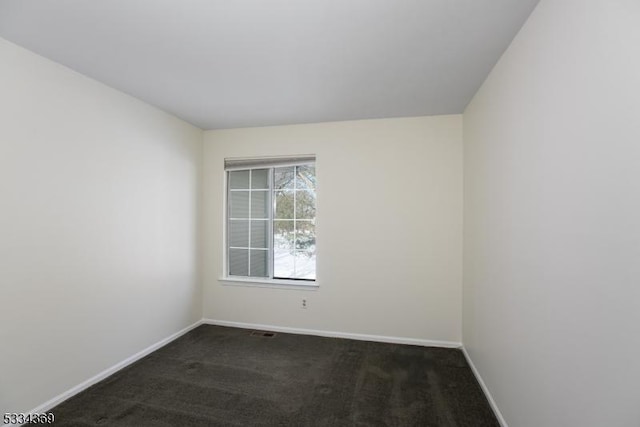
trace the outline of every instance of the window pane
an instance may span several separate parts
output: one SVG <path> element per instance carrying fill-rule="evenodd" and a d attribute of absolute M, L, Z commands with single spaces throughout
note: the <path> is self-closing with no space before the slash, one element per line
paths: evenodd
<path fill-rule="evenodd" d="M 249 249 L 229 249 L 229 274 L 236 276 L 248 276 L 249 273 L 248 268 L 248 261 Z"/>
<path fill-rule="evenodd" d="M 308 250 L 315 251 L 315 243 L 316 239 L 315 234 L 315 225 L 310 221 L 296 221 L 295 226 L 296 229 L 295 234 L 295 246 L 296 250 Z"/>
<path fill-rule="evenodd" d="M 275 211 L 275 219 L 294 219 L 294 191 L 275 191 L 275 202 L 276 206 Z"/>
<path fill-rule="evenodd" d="M 251 177 L 251 189 L 269 189 L 268 181 L 268 177 L 269 169 L 257 169 L 251 171 L 252 176 Z"/>
<path fill-rule="evenodd" d="M 249 220 L 230 220 L 229 233 L 229 246 L 234 247 L 248 247 L 249 241 Z"/>
<path fill-rule="evenodd" d="M 292 166 L 290 167 L 282 167 L 274 169 L 274 189 L 294 189 L 294 167 Z"/>
<path fill-rule="evenodd" d="M 231 191 L 230 194 L 230 201 L 231 207 L 230 212 L 231 218 L 249 218 L 249 199 L 250 191 Z"/>
<path fill-rule="evenodd" d="M 315 190 L 316 186 L 315 169 L 315 165 L 305 165 L 301 166 L 296 166 L 296 189 L 306 189 Z"/>
<path fill-rule="evenodd" d="M 251 219 L 263 219 L 268 218 L 268 191 L 253 191 L 251 194 Z"/>
<path fill-rule="evenodd" d="M 293 252 L 287 249 L 274 248 L 274 277 L 279 278 L 294 278 L 294 257 Z"/>
<path fill-rule="evenodd" d="M 251 221 L 251 248 L 267 248 L 268 241 L 267 237 L 268 221 L 261 220 L 263 221 Z"/>
<path fill-rule="evenodd" d="M 234 189 L 249 189 L 249 170 L 243 170 L 239 171 L 229 171 L 229 188 Z"/>
<path fill-rule="evenodd" d="M 316 279 L 316 257 L 315 252 L 307 251 L 296 251 L 295 256 L 295 278 L 302 279 Z"/>
<path fill-rule="evenodd" d="M 315 280 L 316 276 L 316 257 L 315 252 L 307 251 L 297 251 L 293 253 L 287 250 L 279 249 L 274 249 L 274 277 L 279 278 L 304 279 L 310 279 Z"/>
<path fill-rule="evenodd" d="M 264 250 L 251 250 L 250 269 L 250 277 L 268 277 L 268 267 L 267 269 L 268 261 L 268 251 Z"/>
<path fill-rule="evenodd" d="M 263 167 L 259 169 L 232 171 L 228 172 L 228 266 L 228 274 L 232 276 L 249 277 L 270 277 L 283 278 L 315 280 L 316 240 L 315 226 L 316 206 L 316 181 L 314 164 L 273 168 Z"/>
<path fill-rule="evenodd" d="M 274 243 L 274 248 L 282 249 L 293 253 L 294 233 L 294 221 L 274 221 Z"/>
<path fill-rule="evenodd" d="M 296 191 L 296 198 L 295 202 L 296 208 L 296 219 L 314 219 L 316 215 L 315 204 L 315 196 L 314 192 L 310 191 L 301 191 Z"/>

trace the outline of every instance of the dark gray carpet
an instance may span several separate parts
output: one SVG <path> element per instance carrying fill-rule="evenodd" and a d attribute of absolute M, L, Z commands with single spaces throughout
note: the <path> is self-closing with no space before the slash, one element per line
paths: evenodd
<path fill-rule="evenodd" d="M 213 326 L 200 326 L 184 336 L 52 409 L 59 426 L 300 426 L 428 426 L 466 427 L 499 426 L 499 425 L 460 350 L 377 343 L 277 333 L 274 337 L 252 336 L 248 330 Z"/>

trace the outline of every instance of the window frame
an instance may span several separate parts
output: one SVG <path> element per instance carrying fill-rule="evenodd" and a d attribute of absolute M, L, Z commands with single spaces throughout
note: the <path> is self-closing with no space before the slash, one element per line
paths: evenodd
<path fill-rule="evenodd" d="M 222 275 L 218 280 L 224 285 L 230 285 L 289 289 L 314 290 L 319 287 L 317 264 L 317 241 L 316 245 L 316 262 L 315 279 L 293 278 L 274 278 L 274 241 L 273 230 L 275 218 L 274 205 L 275 207 L 274 170 L 279 167 L 311 165 L 315 167 L 317 177 L 317 164 L 315 160 L 309 161 L 292 162 L 285 158 L 283 163 L 276 162 L 265 164 L 257 164 L 253 166 L 224 167 L 223 192 L 224 190 L 223 215 L 223 262 Z M 229 275 L 229 254 L 230 242 L 229 229 L 231 217 L 231 205 L 229 200 L 232 189 L 230 189 L 230 171 L 269 169 L 268 178 L 268 200 L 270 212 L 267 220 L 268 246 L 268 267 L 268 277 L 236 276 Z M 316 213 L 313 223 L 317 225 L 317 183 L 315 192 L 316 198 Z M 248 191 L 254 191 L 250 187 Z"/>

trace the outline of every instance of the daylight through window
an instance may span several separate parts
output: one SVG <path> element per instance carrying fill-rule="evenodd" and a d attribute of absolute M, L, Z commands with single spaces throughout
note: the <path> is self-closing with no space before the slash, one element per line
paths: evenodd
<path fill-rule="evenodd" d="M 227 200 L 228 204 L 227 219 L 227 268 L 228 276 L 276 279 L 288 279 L 314 281 L 316 277 L 316 188 L 315 157 L 291 159 L 231 160 L 224 161 L 227 172 Z"/>

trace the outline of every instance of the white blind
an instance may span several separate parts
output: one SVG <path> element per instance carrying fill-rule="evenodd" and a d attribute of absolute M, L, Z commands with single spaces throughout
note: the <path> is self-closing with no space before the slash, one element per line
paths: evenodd
<path fill-rule="evenodd" d="M 234 170 L 249 169 L 277 167 L 292 165 L 310 164 L 314 163 L 316 159 L 316 155 L 298 155 L 296 156 L 264 157 L 254 158 L 228 158 L 224 160 L 224 164 L 225 170 Z"/>

